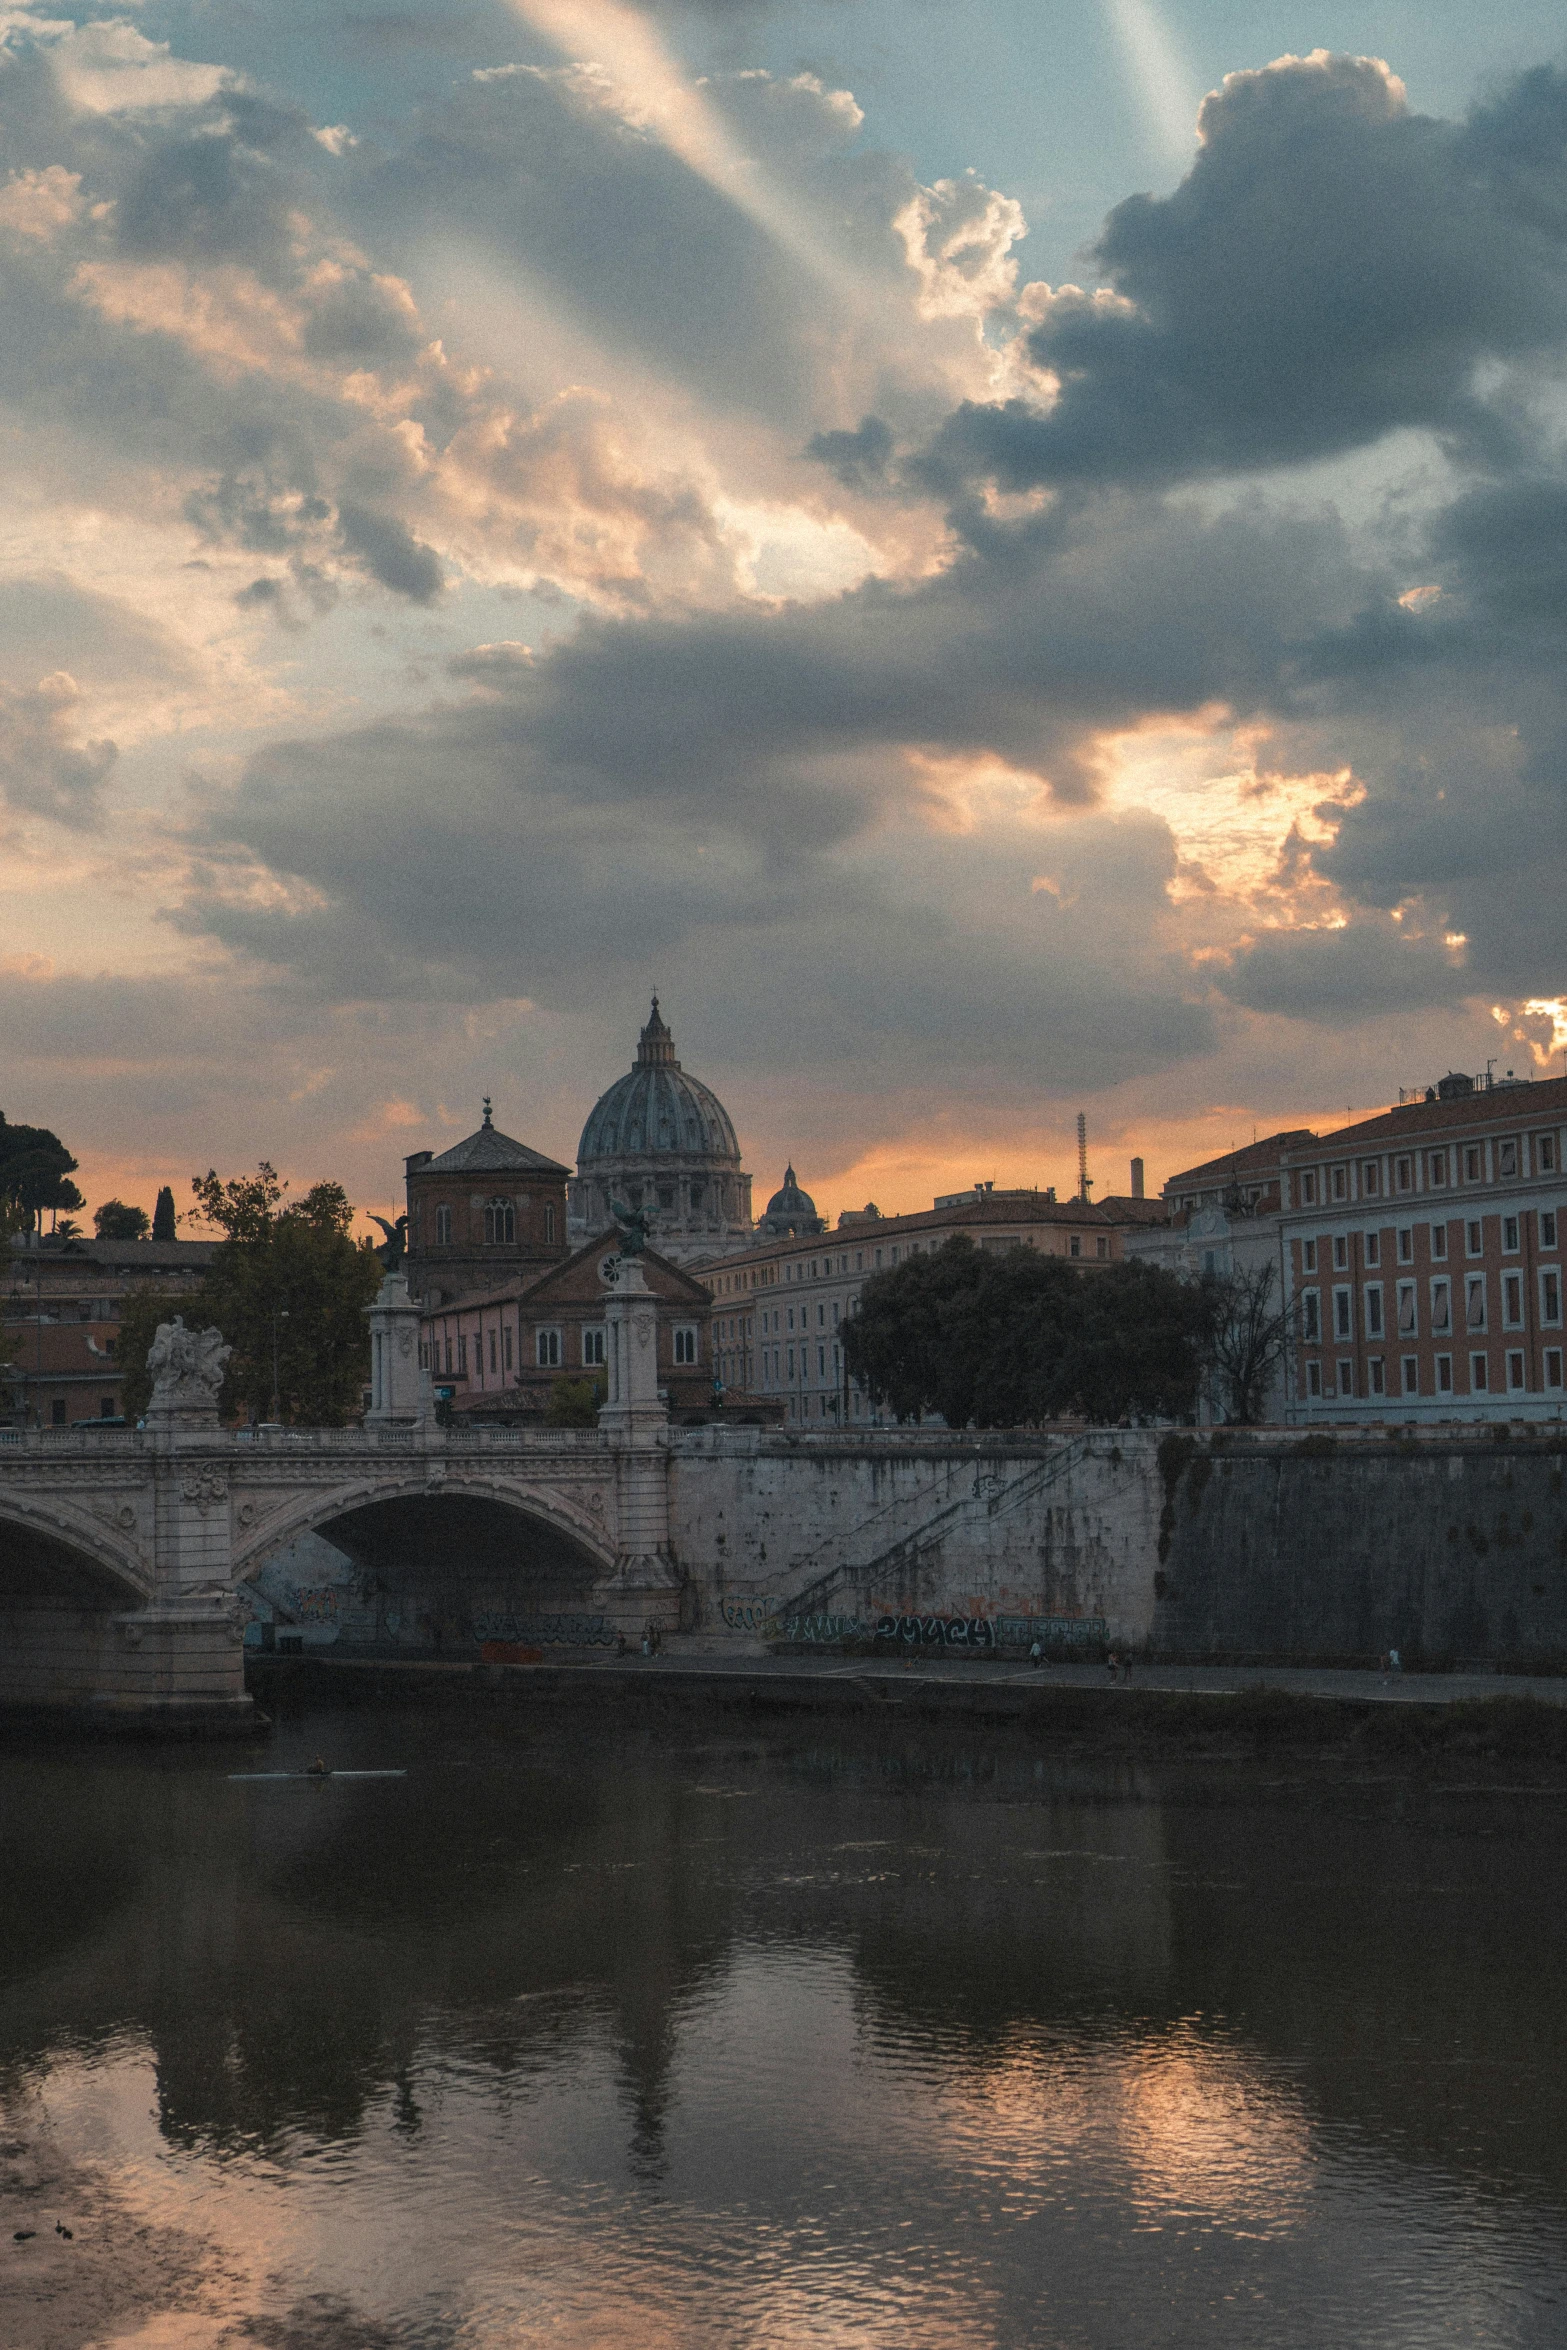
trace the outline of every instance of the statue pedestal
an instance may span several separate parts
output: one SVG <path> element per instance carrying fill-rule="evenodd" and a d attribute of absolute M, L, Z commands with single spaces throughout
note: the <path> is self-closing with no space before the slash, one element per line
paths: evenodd
<path fill-rule="evenodd" d="M 409 1428 L 428 1425 L 433 1419 L 433 1400 L 429 1375 L 421 1371 L 418 1358 L 419 1309 L 412 1301 L 402 1271 L 387 1272 L 377 1297 L 365 1311 L 371 1338 L 371 1403 L 365 1414 L 365 1428 Z"/>
<path fill-rule="evenodd" d="M 617 1550 L 608 1596 L 624 1595 L 631 1630 L 650 1619 L 662 1629 L 674 1628 L 680 1577 L 670 1554 L 668 1514 L 667 1408 L 659 1395 L 657 1300 L 649 1290 L 638 1257 L 621 1257 L 615 1291 L 606 1303 L 608 1398 L 597 1417 L 615 1455 Z"/>

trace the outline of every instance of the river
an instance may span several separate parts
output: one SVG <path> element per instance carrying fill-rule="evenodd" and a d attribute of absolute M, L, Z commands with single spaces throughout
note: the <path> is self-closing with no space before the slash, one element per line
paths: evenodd
<path fill-rule="evenodd" d="M 134 2343 L 141 2350 L 609 2350 L 910 2350 L 1230 2350 L 1542 2346 L 1567 2342 L 1567 2028 L 1562 2000 L 1567 1797 L 1232 1769 L 1180 1775 L 1060 1762 L 1024 1743 L 597 1730 L 579 1714 L 536 1723 L 414 1710 L 303 1717 L 255 1752 L 95 1747 L 0 1756 L 0 2301 L 12 2350 Z M 317 1754 L 403 1779 L 237 1781 L 231 1771 L 299 1767 Z"/>

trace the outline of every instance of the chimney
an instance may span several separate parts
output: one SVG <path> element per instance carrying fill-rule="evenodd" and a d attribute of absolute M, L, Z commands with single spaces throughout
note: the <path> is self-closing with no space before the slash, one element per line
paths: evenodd
<path fill-rule="evenodd" d="M 1132 1158 L 1130 1165 L 1131 1181 L 1131 1196 L 1139 1201 L 1145 1197 L 1145 1176 L 1143 1159 L 1139 1156 Z"/>

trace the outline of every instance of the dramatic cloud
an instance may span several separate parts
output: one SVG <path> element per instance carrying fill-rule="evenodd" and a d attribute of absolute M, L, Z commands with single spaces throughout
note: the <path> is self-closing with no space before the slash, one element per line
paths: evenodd
<path fill-rule="evenodd" d="M 1459 126 L 1414 114 L 1396 77 L 1379 61 L 1315 53 L 1230 77 L 1201 109 L 1199 158 L 1171 197 L 1134 197 L 1113 211 L 1092 256 L 1106 283 L 1099 289 L 1028 287 L 1021 302 L 1029 355 L 1056 387 L 1047 411 L 1019 398 L 999 408 L 964 407 L 938 439 L 930 461 L 938 475 L 991 474 L 1010 487 L 1094 477 L 1163 479 L 1292 463 L 1367 443 L 1399 426 L 1425 426 L 1483 448 L 1509 435 L 1497 408 L 1477 395 L 1476 368 L 1559 355 L 1567 325 L 1567 223 L 1562 181 L 1567 75 L 1541 68 Z"/>

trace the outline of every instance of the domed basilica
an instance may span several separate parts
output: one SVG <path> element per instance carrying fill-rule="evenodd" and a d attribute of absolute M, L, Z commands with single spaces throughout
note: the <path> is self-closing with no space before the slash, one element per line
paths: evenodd
<path fill-rule="evenodd" d="M 641 1030 L 635 1065 L 602 1095 L 587 1119 L 579 1145 L 577 1175 L 568 1188 L 568 1238 L 579 1246 L 611 1225 L 611 1201 L 652 1211 L 651 1244 L 661 1255 L 681 1263 L 749 1246 L 753 1238 L 750 1176 L 742 1172 L 735 1128 L 714 1092 L 683 1070 L 655 995 L 647 1025 Z"/>

